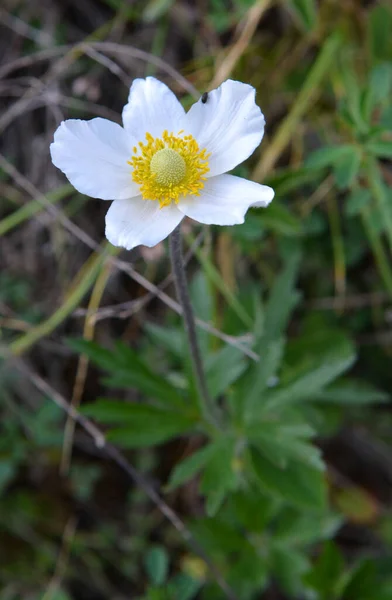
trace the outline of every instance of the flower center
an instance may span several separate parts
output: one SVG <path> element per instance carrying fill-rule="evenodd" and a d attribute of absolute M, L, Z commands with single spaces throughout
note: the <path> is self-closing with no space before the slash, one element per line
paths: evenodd
<path fill-rule="evenodd" d="M 165 148 L 155 153 L 150 162 L 150 170 L 157 183 L 163 186 L 177 185 L 183 180 L 186 174 L 186 165 L 185 161 L 181 155 L 171 148 Z"/>
<path fill-rule="evenodd" d="M 160 138 L 155 138 L 150 134 L 146 132 L 146 143 L 139 142 L 138 147 L 134 147 L 132 159 L 127 162 L 133 167 L 132 177 L 134 181 L 140 185 L 140 191 L 144 199 L 159 201 L 161 208 L 169 205 L 173 202 L 178 203 L 180 196 L 199 195 L 204 186 L 206 179 L 205 175 L 209 170 L 208 159 L 210 155 L 204 149 L 200 150 L 196 140 L 190 135 L 183 136 L 181 131 L 176 135 L 165 130 Z"/>

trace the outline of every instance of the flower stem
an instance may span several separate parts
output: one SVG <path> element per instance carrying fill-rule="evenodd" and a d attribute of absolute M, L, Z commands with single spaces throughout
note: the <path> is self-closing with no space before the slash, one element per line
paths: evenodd
<path fill-rule="evenodd" d="M 177 298 L 182 308 L 182 314 L 187 335 L 193 371 L 199 397 L 201 411 L 205 419 L 211 424 L 217 425 L 214 413 L 214 406 L 208 390 L 205 374 L 196 333 L 195 319 L 190 297 L 188 287 L 182 252 L 181 224 L 170 234 L 170 252 L 173 275 L 175 283 Z"/>

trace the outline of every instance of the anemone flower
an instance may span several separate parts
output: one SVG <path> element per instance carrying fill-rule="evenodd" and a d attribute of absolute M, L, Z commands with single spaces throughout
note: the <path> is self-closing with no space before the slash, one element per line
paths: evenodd
<path fill-rule="evenodd" d="M 106 215 L 106 237 L 113 245 L 131 249 L 140 244 L 151 247 L 166 238 L 186 216 L 204 224 L 233 225 L 242 223 L 249 206 L 266 207 L 271 201 L 275 193 L 271 188 L 227 173 L 250 156 L 262 140 L 265 122 L 264 117 L 255 101 L 255 90 L 252 86 L 229 79 L 215 90 L 206 94 L 186 112 L 171 90 L 163 83 L 152 77 L 134 80 L 122 114 L 123 126 L 99 117 L 88 121 L 74 119 L 63 121 L 56 131 L 50 148 L 52 160 L 79 192 L 95 198 L 113 201 Z"/>

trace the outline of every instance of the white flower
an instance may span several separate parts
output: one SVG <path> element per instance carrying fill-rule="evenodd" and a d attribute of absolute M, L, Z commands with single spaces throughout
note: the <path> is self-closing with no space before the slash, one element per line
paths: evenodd
<path fill-rule="evenodd" d="M 226 173 L 250 156 L 263 138 L 265 120 L 255 101 L 255 89 L 249 85 L 229 80 L 194 104 L 187 113 L 166 85 L 152 77 L 133 81 L 127 103 L 123 111 L 123 127 L 102 118 L 97 118 L 87 121 L 73 119 L 62 122 L 55 133 L 50 149 L 53 163 L 60 169 L 79 192 L 102 200 L 114 200 L 106 216 L 106 237 L 112 244 L 130 249 L 140 244 L 151 247 L 167 237 L 186 215 L 204 224 L 231 225 L 243 223 L 245 214 L 250 206 L 268 206 L 275 192 L 270 188 Z"/>

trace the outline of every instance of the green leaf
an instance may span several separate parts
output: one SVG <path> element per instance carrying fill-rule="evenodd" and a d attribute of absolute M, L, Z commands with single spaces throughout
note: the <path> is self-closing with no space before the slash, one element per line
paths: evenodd
<path fill-rule="evenodd" d="M 236 442 L 235 437 L 227 436 L 216 441 L 213 445 L 214 451 L 210 456 L 202 476 L 200 486 L 200 491 L 207 497 L 206 510 L 208 516 L 213 516 L 221 506 L 228 492 L 232 490 L 235 486 L 237 479 L 233 466 L 233 462 Z"/>
<path fill-rule="evenodd" d="M 333 384 L 315 395 L 314 401 L 333 404 L 338 404 L 346 406 L 359 406 L 371 404 L 384 403 L 390 401 L 390 395 L 366 382 L 353 379 L 343 379 L 338 382 Z"/>
<path fill-rule="evenodd" d="M 246 433 L 250 441 L 274 464 L 279 468 L 285 468 L 292 458 L 293 459 L 313 467 L 322 471 L 324 470 L 324 464 L 321 458 L 321 454 L 319 449 L 302 439 L 294 433 L 290 434 L 289 430 L 282 425 L 264 422 L 254 423 L 247 428 Z"/>
<path fill-rule="evenodd" d="M 265 413 L 296 404 L 301 400 L 310 399 L 322 390 L 327 385 L 333 381 L 350 367 L 354 361 L 355 357 L 354 348 L 352 344 L 349 340 L 342 338 L 341 345 L 334 349 L 308 359 L 305 363 L 303 370 L 293 374 L 289 381 L 283 382 L 281 386 L 275 388 L 269 392 L 265 399 L 263 411 Z"/>
<path fill-rule="evenodd" d="M 285 330 L 292 311 L 297 302 L 299 297 L 294 288 L 300 261 L 300 252 L 292 252 L 287 260 L 284 268 L 275 281 L 269 296 L 264 315 L 264 325 L 262 335 L 257 344 L 256 351 L 260 356 L 260 361 L 250 367 L 238 386 L 232 403 L 239 420 L 251 420 L 253 416 L 262 411 L 264 406 L 261 402 L 261 395 L 279 368 L 284 345 L 282 334 Z"/>
<path fill-rule="evenodd" d="M 202 582 L 192 578 L 190 576 L 183 573 L 177 573 L 171 580 L 168 586 L 169 596 L 170 600 L 193 600 L 196 596 L 202 586 Z"/>
<path fill-rule="evenodd" d="M 176 466 L 171 475 L 166 489 L 171 490 L 181 485 L 193 477 L 205 467 L 201 480 L 200 490 L 207 498 L 206 510 L 208 515 L 211 516 L 216 513 L 228 492 L 232 489 L 236 482 L 236 474 L 233 467 L 233 462 L 235 446 L 235 439 L 230 436 L 225 436 L 216 440 L 207 446 L 199 450 Z"/>
<path fill-rule="evenodd" d="M 60 590 L 56 590 L 52 596 L 52 600 L 71 600 L 71 598 L 68 593 L 64 590 L 58 589 Z"/>
<path fill-rule="evenodd" d="M 203 269 L 206 279 L 219 290 L 227 303 L 233 311 L 247 328 L 251 328 L 253 324 L 250 316 L 247 311 L 238 298 L 229 287 L 217 268 L 214 265 L 210 257 L 206 256 L 204 251 L 196 247 L 194 252 Z M 209 308 L 209 317 L 206 313 L 204 320 L 209 321 L 212 317 L 212 305 Z M 190 244 L 194 242 L 194 239 L 187 235 Z M 204 289 L 203 297 L 208 295 Z"/>
<path fill-rule="evenodd" d="M 282 197 L 292 192 L 302 188 L 306 185 L 316 186 L 321 180 L 321 175 L 318 171 L 304 167 L 300 167 L 296 166 L 295 168 L 291 167 L 285 167 L 278 169 L 268 177 L 266 183 L 276 190 L 276 197 Z M 269 207 L 270 208 L 272 206 L 273 202 Z"/>
<path fill-rule="evenodd" d="M 175 466 L 170 476 L 169 481 L 166 487 L 166 491 L 170 491 L 182 485 L 191 479 L 200 472 L 214 453 L 215 449 L 213 442 L 207 446 L 198 450 Z"/>
<path fill-rule="evenodd" d="M 305 30 L 309 32 L 313 30 L 315 26 L 317 13 L 316 12 L 316 4 L 315 0 L 291 0 L 291 4 L 301 23 Z"/>
<path fill-rule="evenodd" d="M 256 544 L 248 543 L 244 539 L 236 554 L 235 559 L 231 561 L 230 570 L 230 582 L 237 593 L 236 598 L 243 599 L 247 599 L 254 598 L 254 594 L 255 590 L 264 590 L 267 586 L 269 577 L 267 557 L 261 553 Z"/>
<path fill-rule="evenodd" d="M 192 524 L 191 529 L 196 538 L 203 544 L 205 550 L 222 557 L 222 558 L 227 559 L 228 554 L 232 552 L 237 552 L 244 548 L 246 542 L 242 531 L 240 531 L 237 525 L 227 520 L 223 520 L 220 516 L 213 518 L 200 518 Z"/>
<path fill-rule="evenodd" d="M 366 149 L 372 154 L 379 158 L 385 158 L 392 159 L 392 140 L 388 141 L 389 140 L 380 140 L 378 141 L 371 141 L 366 145 Z"/>
<path fill-rule="evenodd" d="M 264 227 L 280 235 L 288 237 L 297 237 L 303 234 L 301 221 L 290 211 L 282 204 L 277 201 L 270 204 L 267 211 L 261 213 L 257 213 L 257 217 Z"/>
<path fill-rule="evenodd" d="M 262 240 L 265 236 L 265 230 L 259 215 L 252 211 L 248 211 L 246 219 L 244 223 L 239 225 L 230 226 L 230 234 L 233 239 L 241 244 L 241 248 L 245 250 L 252 247 L 253 245 Z"/>
<path fill-rule="evenodd" d="M 72 464 L 70 474 L 70 479 L 74 496 L 79 501 L 85 503 L 92 500 L 94 491 L 95 485 L 102 475 L 100 465 L 94 463 L 88 464 L 79 464 L 74 461 Z"/>
<path fill-rule="evenodd" d="M 392 45 L 391 44 L 392 16 L 392 11 L 387 6 L 379 5 L 372 9 L 368 18 L 369 29 L 368 30 L 369 42 L 370 50 L 374 60 L 391 60 Z"/>
<path fill-rule="evenodd" d="M 285 414 L 290 417 L 287 424 L 285 423 L 280 424 L 282 435 L 286 436 L 295 437 L 303 439 L 313 439 L 316 435 L 316 430 L 312 426 L 306 423 L 297 419 L 301 418 L 298 412 L 297 415 L 294 411 L 290 411 Z"/>
<path fill-rule="evenodd" d="M 268 495 L 261 493 L 261 490 L 252 486 L 234 493 L 231 498 L 231 502 L 234 508 L 235 513 L 241 525 L 248 529 L 251 532 L 262 533 L 270 521 L 279 511 L 280 501 L 277 501 Z"/>
<path fill-rule="evenodd" d="M 293 337 L 287 342 L 285 355 L 286 367 L 287 372 L 290 368 L 289 377 L 284 377 L 287 380 L 303 371 L 309 370 L 312 365 L 320 363 L 327 357 L 333 356 L 339 356 L 353 351 L 353 345 L 350 339 L 342 330 L 336 328 L 326 321 L 324 316 L 316 313 L 308 313 L 303 322 L 300 336 Z"/>
<path fill-rule="evenodd" d="M 119 443 L 125 447 L 142 447 L 160 443 L 195 428 L 197 424 L 197 419 L 179 412 L 165 409 L 161 407 L 142 404 L 123 402 L 107 399 L 100 399 L 96 403 L 84 406 L 82 412 L 87 415 L 107 424 L 125 424 L 121 427 L 111 431 L 106 435 L 109 440 Z"/>
<path fill-rule="evenodd" d="M 95 342 L 84 340 L 69 340 L 69 345 L 74 349 L 81 353 L 85 354 L 97 365 L 110 373 L 109 377 L 105 379 L 105 383 L 110 387 L 114 387 L 135 388 L 144 394 L 149 398 L 153 398 L 161 401 L 166 404 L 178 407 L 184 407 L 184 400 L 176 388 L 162 377 L 156 374 L 143 362 L 138 353 L 122 343 L 117 342 L 113 349 L 107 349 L 100 346 Z"/>
<path fill-rule="evenodd" d="M 303 589 L 302 582 L 302 578 L 309 568 L 309 560 L 303 551 L 296 549 L 295 553 L 290 549 L 277 545 L 273 545 L 271 552 L 271 567 L 274 575 L 283 589 L 292 597 L 299 598 Z"/>
<path fill-rule="evenodd" d="M 345 145 L 325 146 L 313 152 L 307 159 L 305 163 L 308 168 L 318 169 L 332 166 L 339 163 L 346 155 L 351 156 L 354 146 L 347 144 Z"/>
<path fill-rule="evenodd" d="M 355 136 L 367 133 L 370 125 L 365 116 L 363 106 L 363 97 L 364 97 L 362 84 L 357 73 L 356 66 L 350 53 L 342 53 L 339 60 L 339 73 L 341 77 L 341 82 L 344 88 L 342 98 L 340 105 L 340 117 L 344 119 L 351 127 Z"/>
<path fill-rule="evenodd" d="M 347 198 L 344 208 L 345 214 L 350 217 L 360 214 L 363 208 L 370 205 L 372 196 L 369 190 L 365 188 L 360 188 L 353 190 Z"/>
<path fill-rule="evenodd" d="M 284 268 L 276 280 L 271 290 L 265 312 L 264 319 L 264 329 L 263 336 L 258 349 L 262 360 L 264 347 L 271 341 L 279 339 L 285 331 L 289 318 L 297 302 L 299 297 L 294 288 L 300 262 L 300 252 L 293 252 L 287 261 Z"/>
<path fill-rule="evenodd" d="M 251 422 L 257 417 L 259 412 L 263 410 L 263 398 L 262 393 L 267 387 L 269 383 L 278 371 L 284 351 L 285 340 L 281 338 L 276 340 L 272 340 L 264 345 L 264 350 L 259 363 L 255 365 L 248 376 L 248 382 L 246 387 L 243 392 L 244 394 L 244 416 L 245 422 Z"/>
<path fill-rule="evenodd" d="M 138 600 L 167 600 L 167 592 L 165 588 L 160 586 L 154 586 L 150 585 L 146 590 L 146 596 L 143 597 L 143 599 L 138 598 Z"/>
<path fill-rule="evenodd" d="M 163 18 L 168 11 L 174 3 L 174 0 L 149 0 L 143 10 L 142 17 L 143 21 L 147 23 L 155 22 L 159 19 Z"/>
<path fill-rule="evenodd" d="M 186 351 L 186 341 L 184 331 L 179 328 L 164 326 L 160 326 L 154 323 L 146 322 L 144 326 L 148 336 L 152 341 L 155 344 L 171 353 L 175 358 L 183 358 L 184 354 Z"/>
<path fill-rule="evenodd" d="M 216 398 L 225 393 L 231 384 L 237 380 L 243 373 L 247 365 L 243 353 L 234 347 L 227 345 L 220 350 L 209 357 L 206 363 L 206 374 L 208 386 L 212 398 Z"/>
<path fill-rule="evenodd" d="M 373 600 L 374 596 L 374 592 L 377 588 L 379 583 L 377 580 L 375 562 L 371 559 L 363 559 L 354 567 L 346 584 L 343 592 L 340 596 L 341 600 Z"/>
<path fill-rule="evenodd" d="M 388 105 L 384 108 L 384 109 L 381 114 L 380 122 L 380 126 L 384 129 L 388 130 L 392 130 L 392 106 Z"/>
<path fill-rule="evenodd" d="M 29 425 L 30 434 L 34 439 L 35 445 L 43 447 L 49 447 L 60 446 L 63 442 L 63 437 L 59 425 L 63 418 L 63 413 L 52 401 L 48 400 L 42 404 L 36 413 L 33 422 Z"/>
<path fill-rule="evenodd" d="M 339 580 L 344 572 L 344 562 L 342 554 L 336 545 L 328 541 L 325 545 L 312 570 L 305 578 L 305 582 L 313 589 L 319 592 L 319 596 L 320 600 L 332 600 L 340 598 L 338 587 Z"/>
<path fill-rule="evenodd" d="M 169 566 L 169 558 L 165 548 L 159 545 L 155 545 L 148 550 L 144 558 L 145 568 L 150 581 L 154 585 L 160 585 L 164 584 L 167 578 Z"/>
<path fill-rule="evenodd" d="M 297 462 L 292 460 L 288 462 L 285 469 L 279 469 L 269 460 L 261 454 L 259 450 L 253 447 L 250 451 L 251 465 L 262 490 L 270 493 L 275 496 L 280 498 L 290 505 L 317 512 L 325 509 L 326 499 L 326 488 L 325 477 L 319 470 Z"/>
<path fill-rule="evenodd" d="M 332 514 L 328 514 L 324 517 L 301 512 L 296 509 L 289 507 L 279 513 L 279 517 L 276 521 L 276 526 L 273 537 L 277 544 L 290 548 L 294 548 L 315 543 L 321 540 L 331 538 L 343 524 L 344 520 L 340 515 Z"/>
<path fill-rule="evenodd" d="M 11 460 L 0 460 L 0 492 L 1 494 L 11 480 L 12 480 L 16 473 L 16 469 L 14 465 Z"/>
<path fill-rule="evenodd" d="M 357 147 L 351 146 L 349 151 L 346 152 L 340 159 L 340 160 L 333 165 L 333 169 L 336 182 L 338 189 L 344 189 L 350 187 L 354 181 L 358 174 L 362 158 L 362 151 Z"/>
<path fill-rule="evenodd" d="M 244 328 L 243 320 L 238 317 L 238 311 L 234 311 L 232 307 L 225 303 L 225 308 L 221 313 L 222 320 L 221 327 L 227 334 L 235 336 L 240 336 L 252 330 L 257 338 L 261 334 L 264 308 L 261 301 L 260 292 L 260 284 L 250 280 L 248 284 L 244 282 L 238 291 L 237 296 L 239 302 L 250 316 L 252 326 Z M 244 343 L 250 343 L 250 339 L 248 342 L 244 339 Z"/>
<path fill-rule="evenodd" d="M 171 425 L 160 426 L 160 429 L 156 428 L 152 431 L 148 430 L 146 426 L 144 430 L 136 427 L 134 424 L 124 427 L 111 430 L 107 435 L 107 439 L 111 442 L 116 443 L 125 448 L 141 448 L 163 443 L 182 434 L 188 433 L 191 428 L 190 424 L 185 422 L 178 418 L 177 421 L 173 421 Z"/>
<path fill-rule="evenodd" d="M 383 63 L 376 65 L 372 70 L 370 74 L 368 86 L 364 98 L 364 107 L 367 119 L 371 119 L 373 110 L 379 105 L 387 104 L 389 99 L 392 87 L 392 65 L 388 62 L 383 62 Z"/>

